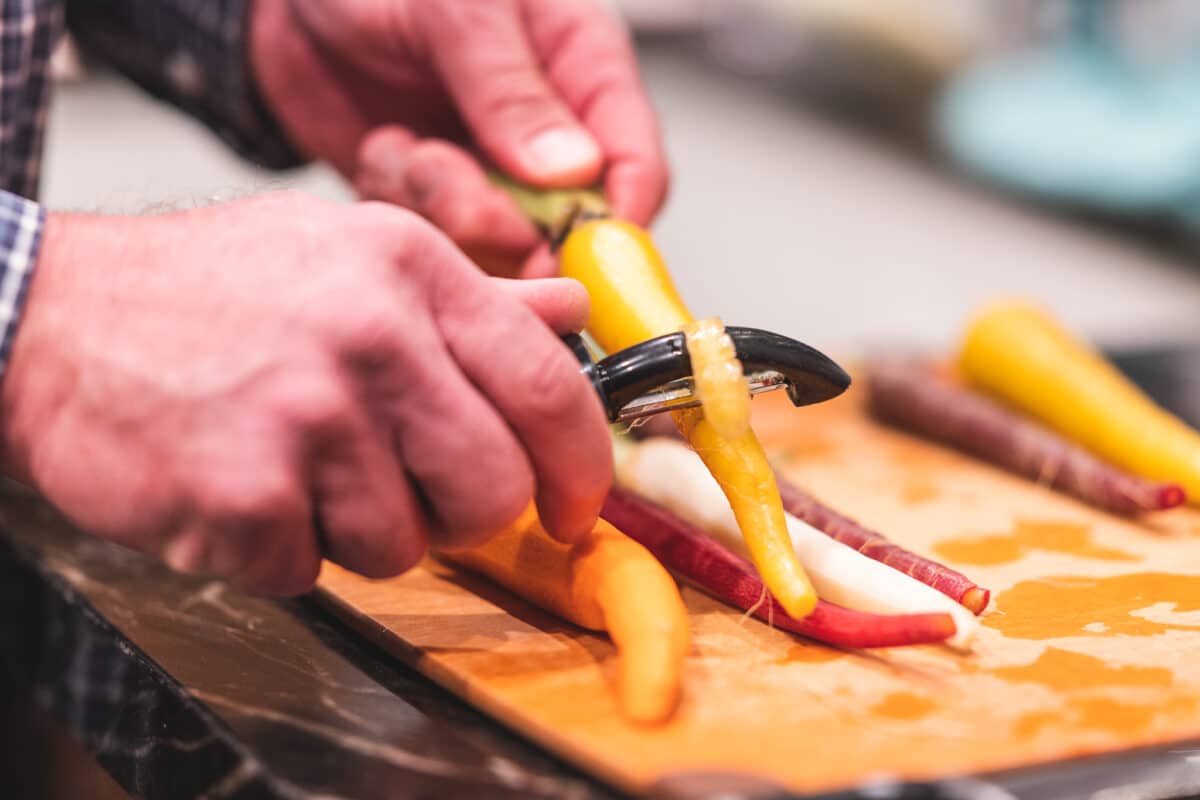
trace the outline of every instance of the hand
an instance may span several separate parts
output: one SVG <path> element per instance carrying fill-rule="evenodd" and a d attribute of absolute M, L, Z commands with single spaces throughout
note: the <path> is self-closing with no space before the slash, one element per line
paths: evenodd
<path fill-rule="evenodd" d="M 113 541 L 161 555 L 175 568 L 225 575 L 244 587 L 276 593 L 301 593 L 313 584 L 321 556 L 312 521 L 321 520 L 327 557 L 369 577 L 391 576 L 416 564 L 429 542 L 447 547 L 476 543 L 517 517 L 535 494 L 542 517 L 555 535 L 568 540 L 590 529 L 611 480 L 611 447 L 601 405 L 570 352 L 551 331 L 576 329 L 586 316 L 586 295 L 578 284 L 564 279 L 518 282 L 485 277 L 437 230 L 409 212 L 380 204 L 339 205 L 283 193 L 182 213 L 140 218 L 51 215 L 0 399 L 5 469 L 41 492 L 80 527 Z"/>
<path fill-rule="evenodd" d="M 502 193 L 489 186 L 478 155 L 519 179 L 543 187 L 584 185 L 602 177 L 617 215 L 647 225 L 663 203 L 667 186 L 667 169 L 654 114 L 640 83 L 627 34 L 597 0 L 254 0 L 251 41 L 252 61 L 266 101 L 300 149 L 335 165 L 367 197 L 404 205 L 431 220 L 486 266 L 511 274 L 540 242 L 537 233 Z M 554 265 L 546 256 L 536 260 L 535 273 L 550 274 Z"/>

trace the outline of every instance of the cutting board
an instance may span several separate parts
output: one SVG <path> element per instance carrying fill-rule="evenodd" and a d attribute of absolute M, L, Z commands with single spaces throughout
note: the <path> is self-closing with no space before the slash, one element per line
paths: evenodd
<path fill-rule="evenodd" d="M 607 640 L 556 620 L 485 581 L 432 561 L 397 579 L 370 582 L 328 565 L 319 584 L 336 610 L 391 652 L 453 692 L 572 762 L 623 789 L 637 791 L 670 774 L 718 770 L 757 775 L 803 792 L 844 788 L 878 777 L 935 779 L 1200 737 L 1200 511 L 1183 510 L 1135 520 L 1117 518 L 958 454 L 877 425 L 864 416 L 856 392 L 815 408 L 794 410 L 779 396 L 755 401 L 755 424 L 774 459 L 789 476 L 833 506 L 919 552 L 933 555 L 994 591 L 974 653 L 964 656 L 936 646 L 845 653 L 782 633 L 685 587 L 694 643 L 686 667 L 686 694 L 675 719 L 659 729 L 634 727 L 619 715 L 612 690 L 614 649 Z"/>

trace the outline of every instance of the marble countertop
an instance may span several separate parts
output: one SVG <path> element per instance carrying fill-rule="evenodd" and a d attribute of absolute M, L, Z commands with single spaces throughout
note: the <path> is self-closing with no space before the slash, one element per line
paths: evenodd
<path fill-rule="evenodd" d="M 59 718 L 111 774 L 135 797 L 275 798 L 574 798 L 586 800 L 614 797 L 607 790 L 512 735 L 435 686 L 345 632 L 311 600 L 277 601 L 238 594 L 221 583 L 177 575 L 151 560 L 73 532 L 47 505 L 9 485 L 0 492 L 0 655 L 0 667 L 32 691 L 36 702 Z"/>

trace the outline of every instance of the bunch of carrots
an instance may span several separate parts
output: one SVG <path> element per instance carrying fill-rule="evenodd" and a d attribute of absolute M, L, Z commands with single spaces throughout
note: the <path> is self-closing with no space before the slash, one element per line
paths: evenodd
<path fill-rule="evenodd" d="M 682 302 L 647 231 L 608 216 L 594 197 L 582 204 L 516 191 L 517 200 L 561 242 L 561 272 L 584 283 L 593 301 L 587 330 L 602 349 L 612 352 L 667 333 L 685 331 L 700 408 L 675 413 L 674 436 L 617 441 L 617 482 L 591 535 L 571 547 L 550 539 L 531 508 L 518 522 L 483 547 L 442 554 L 444 558 L 481 573 L 545 609 L 583 627 L 609 633 L 619 650 L 618 697 L 627 716 L 638 723 L 657 723 L 669 718 L 678 702 L 689 639 L 687 614 L 672 573 L 722 601 L 789 631 L 840 647 L 863 648 L 932 643 L 968 648 L 989 594 L 961 574 L 898 547 L 777 477 L 749 423 L 749 395 L 734 347 L 719 320 L 696 321 Z"/>
<path fill-rule="evenodd" d="M 1200 434 L 1156 404 L 1103 357 L 1067 331 L 1042 309 L 1022 301 L 1008 301 L 985 308 L 970 324 L 959 353 L 957 377 L 923 363 L 899 359 L 875 359 L 866 365 L 869 413 L 884 422 L 947 445 L 1074 496 L 1104 510 L 1124 514 L 1166 510 L 1200 498 Z"/>

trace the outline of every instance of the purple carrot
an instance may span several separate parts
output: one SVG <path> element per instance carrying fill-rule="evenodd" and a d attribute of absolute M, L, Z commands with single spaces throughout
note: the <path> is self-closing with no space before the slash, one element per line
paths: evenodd
<path fill-rule="evenodd" d="M 982 588 L 962 574 L 939 563 L 913 553 L 894 543 L 881 534 L 826 506 L 806 491 L 790 481 L 777 469 L 775 476 L 785 511 L 833 538 L 868 557 L 885 564 L 941 592 L 978 615 L 987 607 L 990 597 L 989 590 Z M 656 423 L 653 427 L 649 424 L 634 429 L 633 433 L 640 438 L 659 436 L 673 436 L 681 439 L 677 431 L 658 423 L 659 417 L 650 419 Z"/>
<path fill-rule="evenodd" d="M 768 593 L 753 566 L 669 511 L 629 491 L 614 488 L 606 500 L 601 516 L 616 528 L 644 546 L 668 569 L 720 600 L 771 623 L 776 627 L 833 645 L 848 648 L 874 648 L 943 642 L 954 635 L 956 627 L 951 615 L 942 613 L 883 615 L 857 611 L 820 600 L 811 614 L 800 620 L 790 617 Z"/>
<path fill-rule="evenodd" d="M 1145 480 L 1102 461 L 1080 447 L 1036 423 L 1022 417 L 989 398 L 940 379 L 930 367 L 915 361 L 877 359 L 867 366 L 868 410 L 879 420 L 946 445 L 1072 495 L 1102 509 L 1125 514 L 1168 509 L 1182 504 L 1187 498 L 1181 486 Z"/>
<path fill-rule="evenodd" d="M 976 614 L 981 614 L 989 602 L 990 592 L 955 570 L 905 549 L 887 539 L 882 534 L 870 529 L 822 504 L 806 491 L 777 474 L 777 483 L 785 511 L 862 554 L 902 572 L 950 597 Z"/>

